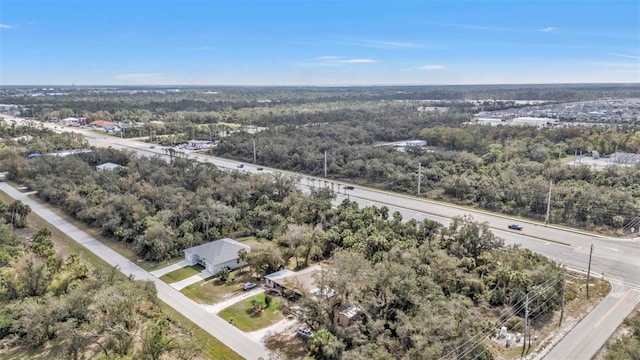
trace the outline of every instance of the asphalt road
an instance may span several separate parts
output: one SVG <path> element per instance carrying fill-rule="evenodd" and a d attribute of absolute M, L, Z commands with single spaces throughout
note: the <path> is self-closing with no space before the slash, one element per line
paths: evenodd
<path fill-rule="evenodd" d="M 0 182 L 0 190 L 30 206 L 33 212 L 41 217 L 111 265 L 117 268 L 127 276 L 132 276 L 138 280 L 148 280 L 154 282 L 159 298 L 194 323 L 215 337 L 246 359 L 267 358 L 269 352 L 262 344 L 254 341 L 245 334 L 216 315 L 208 312 L 200 305 L 130 261 L 56 214 L 4 182 Z"/>
<path fill-rule="evenodd" d="M 345 197 L 357 202 L 362 206 L 372 205 L 389 207 L 391 212 L 398 211 L 402 214 L 404 219 L 414 218 L 420 220 L 427 218 L 446 224 L 455 216 L 470 215 L 480 222 L 487 222 L 493 229 L 495 234 L 510 244 L 518 244 L 544 255 L 572 269 L 587 271 L 590 245 L 594 245 L 591 269 L 593 276 L 604 276 L 616 285 L 610 296 L 597 307 L 604 314 L 594 322 L 594 317 L 585 318 L 581 324 L 596 326 L 586 338 L 584 334 L 573 335 L 573 331 L 556 346 L 559 350 L 548 355 L 547 359 L 590 359 L 598 349 L 589 354 L 597 344 L 603 344 L 627 315 L 631 312 L 640 295 L 640 241 L 609 238 L 574 229 L 506 217 L 502 215 L 421 199 L 414 197 L 366 188 L 355 185 L 353 190 L 345 190 L 333 182 L 336 190 L 340 189 L 339 202 Z M 60 131 L 76 131 L 85 135 L 90 144 L 99 147 L 111 147 L 130 150 L 142 155 L 165 155 L 160 147 L 151 148 L 149 144 L 134 140 L 117 138 L 75 128 L 66 128 Z M 309 179 L 316 179 L 315 186 L 325 185 L 325 180 L 265 167 L 263 171 L 257 171 L 257 165 L 245 164 L 242 171 L 253 172 L 279 172 L 299 176 L 301 187 L 313 184 Z M 193 153 L 188 158 L 205 162 L 209 162 L 226 169 L 238 169 L 239 162 Z M 508 224 L 517 223 L 523 226 L 523 231 L 507 230 Z M 615 302 L 620 291 L 629 293 L 619 302 Z M 587 338 L 592 346 L 586 347 L 578 340 Z M 564 348 L 570 349 L 566 358 L 560 351 Z M 327 182 L 326 186 L 332 186 L 332 182 Z"/>
<path fill-rule="evenodd" d="M 617 283 L 613 283 L 613 288 L 611 293 L 601 302 L 592 311 L 565 336 L 563 340 L 556 345 L 544 358 L 548 359 L 591 359 L 600 349 L 622 321 L 630 312 L 640 300 L 640 292 L 625 287 Z"/>

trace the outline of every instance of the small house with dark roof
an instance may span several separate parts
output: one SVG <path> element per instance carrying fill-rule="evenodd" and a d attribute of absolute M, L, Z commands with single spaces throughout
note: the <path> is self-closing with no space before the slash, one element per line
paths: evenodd
<path fill-rule="evenodd" d="M 191 265 L 199 264 L 205 267 L 208 272 L 214 274 L 223 269 L 232 270 L 246 265 L 246 263 L 239 258 L 239 251 L 243 249 L 250 253 L 251 248 L 247 245 L 229 238 L 225 238 L 193 247 L 184 250 L 185 256 L 185 260 Z"/>

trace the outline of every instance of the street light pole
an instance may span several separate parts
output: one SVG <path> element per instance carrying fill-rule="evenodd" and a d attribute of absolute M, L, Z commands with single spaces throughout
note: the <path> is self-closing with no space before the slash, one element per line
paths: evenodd
<path fill-rule="evenodd" d="M 590 252 L 589 259 L 587 276 L 586 289 L 587 300 L 589 300 L 589 292 L 590 274 L 591 265 L 593 249 L 593 244 L 591 244 L 590 248 Z"/>
<path fill-rule="evenodd" d="M 327 152 L 325 149 L 324 154 L 324 176 L 326 179 L 327 175 Z"/>
<path fill-rule="evenodd" d="M 417 192 L 418 197 L 420 195 L 421 191 L 421 164 L 419 161 L 418 174 Z"/>
<path fill-rule="evenodd" d="M 552 180 L 550 180 L 548 196 L 547 203 L 547 210 L 545 220 L 545 225 L 547 225 L 549 223 L 550 213 L 551 200 L 552 184 Z"/>

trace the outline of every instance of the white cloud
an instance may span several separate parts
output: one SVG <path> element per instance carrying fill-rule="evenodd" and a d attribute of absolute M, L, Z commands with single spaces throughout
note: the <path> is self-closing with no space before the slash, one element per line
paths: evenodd
<path fill-rule="evenodd" d="M 423 22 L 424 24 L 433 26 L 448 27 L 455 28 L 478 31 L 508 32 L 525 33 L 529 33 L 537 30 L 531 28 L 527 28 L 525 27 L 521 28 L 505 27 L 489 25 L 478 25 L 472 24 L 452 23 L 429 22 Z M 552 32 L 558 29 L 555 27 L 547 27 L 545 28 L 539 29 L 536 31 L 543 32 Z"/>
<path fill-rule="evenodd" d="M 523 30 L 505 27 L 488 26 L 482 25 L 465 24 L 457 23 L 451 23 L 429 22 L 424 22 L 424 24 L 429 25 L 436 26 L 449 27 L 465 29 L 471 30 L 490 31 L 506 31 L 510 32 L 517 31 L 521 31 Z"/>
<path fill-rule="evenodd" d="M 377 63 L 378 60 L 366 58 L 348 58 L 337 56 L 321 56 L 313 59 L 313 61 L 303 64 L 307 67 L 318 67 L 339 66 L 353 64 L 364 64 Z"/>
<path fill-rule="evenodd" d="M 619 62 L 592 62 L 588 64 L 599 66 L 614 68 L 628 68 L 639 69 L 640 71 L 640 64 L 636 62 L 635 63 Z"/>
<path fill-rule="evenodd" d="M 357 46 L 374 48 L 381 49 L 418 49 L 425 48 L 425 45 L 417 43 L 410 42 L 394 41 L 378 40 L 358 39 L 348 39 L 346 43 Z"/>
<path fill-rule="evenodd" d="M 445 67 L 442 65 L 432 64 L 434 65 L 426 65 L 418 67 L 418 69 L 423 70 L 431 71 L 440 70 L 444 69 Z"/>
<path fill-rule="evenodd" d="M 618 57 L 627 58 L 636 59 L 640 59 L 640 56 L 632 55 L 622 54 L 614 53 L 610 53 L 609 55 Z"/>
<path fill-rule="evenodd" d="M 357 64 L 376 63 L 377 61 L 378 60 L 363 58 L 355 58 L 351 59 L 340 59 L 330 60 L 336 63 L 349 64 Z"/>
<path fill-rule="evenodd" d="M 0 29 L 11 29 L 14 28 L 10 25 L 6 24 L 0 24 Z"/>

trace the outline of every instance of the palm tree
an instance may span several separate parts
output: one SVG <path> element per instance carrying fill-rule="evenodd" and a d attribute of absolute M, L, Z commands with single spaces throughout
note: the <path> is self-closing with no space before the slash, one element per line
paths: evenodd
<path fill-rule="evenodd" d="M 25 204 L 20 200 L 16 200 L 8 206 L 7 211 L 7 220 L 16 228 L 22 228 L 26 226 L 26 218 L 31 211 L 30 206 Z"/>

